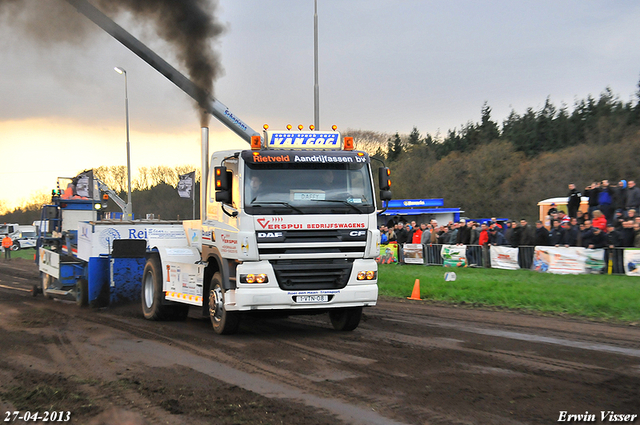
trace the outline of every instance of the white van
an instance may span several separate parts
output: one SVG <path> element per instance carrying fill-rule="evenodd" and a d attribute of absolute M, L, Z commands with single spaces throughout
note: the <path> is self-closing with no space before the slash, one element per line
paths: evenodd
<path fill-rule="evenodd" d="M 19 228 L 21 232 L 21 235 L 18 239 L 14 240 L 14 245 L 12 246 L 12 250 L 16 250 L 28 248 L 36 248 L 37 240 L 37 236 L 36 227 L 32 225 L 20 225 Z"/>

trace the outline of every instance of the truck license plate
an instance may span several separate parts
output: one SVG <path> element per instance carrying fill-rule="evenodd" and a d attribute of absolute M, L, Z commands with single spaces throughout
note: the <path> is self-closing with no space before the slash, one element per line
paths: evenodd
<path fill-rule="evenodd" d="M 328 302 L 328 295 L 312 295 L 308 296 L 297 296 L 296 298 L 296 302 L 301 303 L 319 303 Z"/>

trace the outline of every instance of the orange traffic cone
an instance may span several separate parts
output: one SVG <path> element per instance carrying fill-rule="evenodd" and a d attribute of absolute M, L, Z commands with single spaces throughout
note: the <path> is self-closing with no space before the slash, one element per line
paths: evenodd
<path fill-rule="evenodd" d="M 420 284 L 419 279 L 416 279 L 414 285 L 414 286 L 411 297 L 407 297 L 407 299 L 414 300 L 421 300 L 420 295 Z"/>

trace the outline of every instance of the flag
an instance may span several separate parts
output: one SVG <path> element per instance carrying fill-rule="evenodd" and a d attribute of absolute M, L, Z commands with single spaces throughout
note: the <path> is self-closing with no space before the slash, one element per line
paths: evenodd
<path fill-rule="evenodd" d="M 194 199 L 194 195 L 195 175 L 195 171 L 185 174 L 179 176 L 179 181 L 177 186 L 177 190 L 180 197 L 185 198 Z"/>
<path fill-rule="evenodd" d="M 73 195 L 80 197 L 93 199 L 93 170 L 89 170 L 81 173 L 76 176 L 73 180 Z"/>

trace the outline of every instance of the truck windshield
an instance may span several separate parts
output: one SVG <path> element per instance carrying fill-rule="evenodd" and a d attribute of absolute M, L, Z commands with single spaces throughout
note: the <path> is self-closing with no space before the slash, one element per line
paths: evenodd
<path fill-rule="evenodd" d="M 337 163 L 325 164 L 303 163 L 274 163 L 265 164 L 245 163 L 246 170 L 244 185 L 244 201 L 245 211 L 249 214 L 363 214 L 374 212 L 375 208 L 368 163 Z"/>

